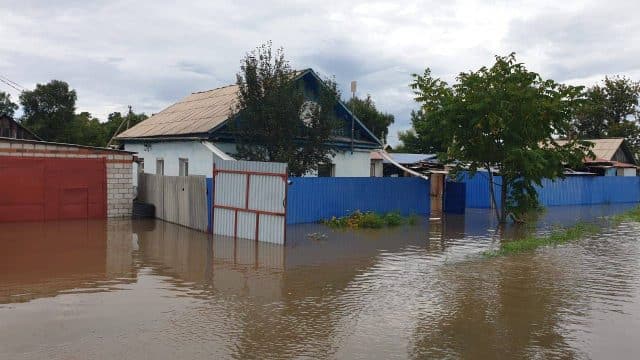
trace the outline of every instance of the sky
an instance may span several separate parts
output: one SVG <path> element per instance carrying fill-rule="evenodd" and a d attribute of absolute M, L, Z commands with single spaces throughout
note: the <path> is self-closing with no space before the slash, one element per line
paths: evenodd
<path fill-rule="evenodd" d="M 352 79 L 358 81 L 357 96 L 371 95 L 379 109 L 393 114 L 396 119 L 390 130 L 389 143 L 397 143 L 397 131 L 410 128 L 410 111 L 418 107 L 408 86 L 414 74 L 430 68 L 433 75 L 452 83 L 458 73 L 493 64 L 494 56 L 516 52 L 517 59 L 544 77 L 575 85 L 591 85 L 608 75 L 620 74 L 640 80 L 640 2 L 628 0 L 590 1 L 553 0 L 431 1 L 243 1 L 95 1 L 73 0 L 41 1 L 0 1 L 0 75 L 28 89 L 54 79 L 67 81 L 78 94 L 77 111 L 88 111 L 103 120 L 113 111 L 125 112 L 130 104 L 136 112 L 155 113 L 192 92 L 205 90 L 233 83 L 244 54 L 267 41 L 272 41 L 274 47 L 282 47 L 293 68 L 312 68 L 325 77 L 334 77 L 347 98 Z M 9 92 L 16 102 L 19 92 L 0 82 L 0 91 Z"/>

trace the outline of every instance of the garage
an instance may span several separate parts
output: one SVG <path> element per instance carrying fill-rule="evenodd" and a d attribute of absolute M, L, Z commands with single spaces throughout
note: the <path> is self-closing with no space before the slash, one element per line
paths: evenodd
<path fill-rule="evenodd" d="M 51 143 L 29 140 L 0 138 L 0 222 L 65 220 L 76 219 L 97 219 L 109 217 L 130 216 L 133 196 L 132 173 L 133 154 L 124 151 L 75 145 Z"/>
<path fill-rule="evenodd" d="M 35 221 L 94 218 L 106 218 L 106 186 L 105 159 L 24 158 L 4 156 L 0 158 L 0 221 Z"/>

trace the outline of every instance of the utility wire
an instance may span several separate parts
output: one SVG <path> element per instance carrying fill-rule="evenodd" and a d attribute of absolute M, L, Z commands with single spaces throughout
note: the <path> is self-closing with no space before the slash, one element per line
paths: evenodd
<path fill-rule="evenodd" d="M 22 93 L 23 89 L 21 89 L 17 86 L 13 84 L 9 81 L 5 80 L 1 77 L 0 78 L 0 82 L 1 82 L 7 85 L 15 90 Z"/>
<path fill-rule="evenodd" d="M 8 82 L 12 84 L 13 86 L 18 87 L 21 91 L 25 90 L 25 88 L 19 84 L 11 80 L 5 76 L 1 75 L 0 74 L 0 79 L 5 80 L 2 82 Z"/>

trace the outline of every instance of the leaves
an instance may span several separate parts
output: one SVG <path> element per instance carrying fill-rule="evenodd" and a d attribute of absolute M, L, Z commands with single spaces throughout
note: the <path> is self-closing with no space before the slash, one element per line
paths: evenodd
<path fill-rule="evenodd" d="M 351 111 L 378 139 L 385 140 L 388 133 L 388 128 L 394 121 L 394 116 L 391 114 L 382 112 L 377 109 L 370 95 L 368 95 L 364 100 L 357 97 L 350 99 L 346 104 Z"/>
<path fill-rule="evenodd" d="M 301 176 L 309 172 L 317 170 L 319 164 L 330 163 L 334 152 L 328 142 L 338 125 L 334 112 L 339 96 L 335 82 L 327 79 L 319 86 L 312 86 L 316 82 L 295 81 L 301 74 L 292 70 L 281 49 L 272 52 L 271 43 L 267 43 L 248 53 L 241 63 L 241 70 L 237 77 L 239 101 L 233 109 L 233 115 L 230 120 L 230 130 L 236 140 L 237 157 L 247 160 L 283 162 L 288 163 L 289 172 L 295 176 Z"/>
<path fill-rule="evenodd" d="M 12 102 L 10 94 L 4 92 L 0 92 L 0 117 L 2 116 L 6 116 L 12 118 L 13 118 L 15 112 L 18 108 L 18 105 Z"/>
<path fill-rule="evenodd" d="M 520 213 L 537 206 L 537 193 L 534 186 L 546 178 L 552 179 L 563 176 L 564 164 L 575 164 L 585 156 L 586 145 L 573 140 L 562 146 L 555 144 L 554 138 L 568 136 L 571 129 L 571 119 L 582 98 L 582 88 L 558 84 L 551 80 L 544 80 L 536 73 L 527 70 L 524 64 L 517 62 L 514 53 L 504 57 L 497 56 L 493 67 L 483 67 L 476 71 L 459 73 L 455 84 L 451 86 L 437 78 L 433 78 L 428 68 L 423 75 L 415 75 L 411 86 L 421 107 L 419 117 L 414 117 L 413 122 L 417 137 L 422 141 L 442 145 L 440 157 L 446 160 L 458 160 L 460 165 L 473 172 L 480 168 L 497 168 L 503 180 L 500 220 L 505 221 L 508 212 Z"/>

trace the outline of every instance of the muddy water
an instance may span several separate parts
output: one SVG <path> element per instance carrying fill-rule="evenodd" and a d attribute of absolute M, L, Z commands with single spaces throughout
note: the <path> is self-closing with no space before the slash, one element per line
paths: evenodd
<path fill-rule="evenodd" d="M 58 223 L 0 224 L 0 359 L 24 359 L 329 358 L 398 359 L 411 358 L 557 358 L 636 359 L 640 351 L 640 224 L 624 223 L 602 235 L 560 247 L 543 249 L 534 253 L 493 259 L 483 258 L 479 253 L 500 244 L 490 213 L 478 209 L 463 216 L 449 216 L 441 221 L 390 230 L 335 232 L 314 224 L 289 228 L 289 244 L 283 247 L 217 238 L 159 221 L 62 222 Z M 557 223 L 570 224 L 578 218 L 589 219 L 621 211 L 626 207 L 551 208 L 540 222 L 538 231 L 544 231 Z M 506 229 L 505 236 L 519 236 L 518 229 Z"/>

